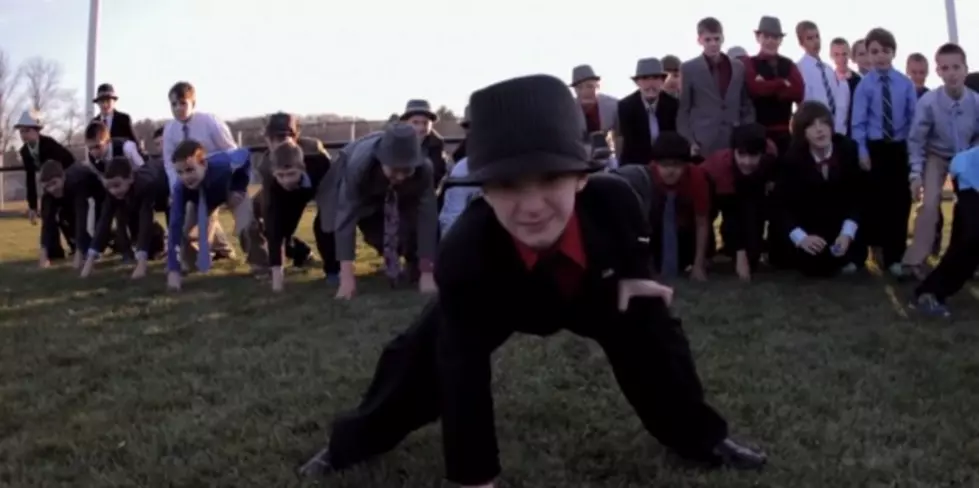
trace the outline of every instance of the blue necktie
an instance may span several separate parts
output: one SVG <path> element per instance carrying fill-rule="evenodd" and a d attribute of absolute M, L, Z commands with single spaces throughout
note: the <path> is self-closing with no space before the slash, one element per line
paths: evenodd
<path fill-rule="evenodd" d="M 666 194 L 666 198 L 663 210 L 662 219 L 661 274 L 666 277 L 676 277 L 679 273 L 678 238 L 677 232 L 676 203 L 676 192 L 671 191 Z"/>
<path fill-rule="evenodd" d="M 203 273 L 209 271 L 211 263 L 211 258 L 209 248 L 209 215 L 204 188 L 202 187 L 198 189 L 199 195 L 199 200 L 197 206 L 198 247 L 197 266 L 199 271 Z"/>

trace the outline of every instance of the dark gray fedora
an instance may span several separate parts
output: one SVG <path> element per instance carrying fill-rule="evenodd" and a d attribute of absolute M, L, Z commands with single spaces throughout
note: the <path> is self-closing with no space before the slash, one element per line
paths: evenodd
<path fill-rule="evenodd" d="M 597 75 L 595 71 L 590 65 L 585 64 L 574 67 L 572 71 L 570 86 L 573 87 L 586 81 L 600 81 L 601 77 Z"/>
<path fill-rule="evenodd" d="M 424 158 L 421 148 L 421 142 L 415 129 L 410 125 L 403 123 L 393 123 L 386 128 L 374 148 L 374 155 L 381 164 L 390 168 L 401 169 L 415 168 L 423 164 Z"/>
<path fill-rule="evenodd" d="M 446 179 L 447 186 L 476 186 L 499 181 L 510 181 L 529 176 L 568 173 L 586 173 L 601 170 L 605 166 L 591 161 L 581 138 L 585 130 L 584 122 L 580 116 L 580 107 L 562 80 L 549 75 L 531 75 L 503 81 L 474 92 L 470 99 L 470 132 L 467 140 L 468 176 Z"/>
<path fill-rule="evenodd" d="M 650 77 L 667 77 L 667 74 L 663 67 L 662 63 L 658 58 L 652 57 L 650 58 L 644 58 L 637 61 L 635 74 L 632 79 L 635 80 L 639 78 Z"/>
<path fill-rule="evenodd" d="M 412 99 L 407 102 L 406 107 L 399 120 L 406 120 L 411 117 L 417 115 L 424 115 L 434 122 L 438 122 L 438 115 L 434 112 L 433 112 L 430 104 L 427 100 L 421 99 Z"/>

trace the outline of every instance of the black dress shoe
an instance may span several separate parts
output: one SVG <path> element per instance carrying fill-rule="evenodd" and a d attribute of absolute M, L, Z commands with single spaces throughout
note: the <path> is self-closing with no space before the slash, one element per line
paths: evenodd
<path fill-rule="evenodd" d="M 330 454 L 329 449 L 327 446 L 318 452 L 299 468 L 298 475 L 306 477 L 315 477 L 327 475 L 335 471 L 330 459 Z"/>
<path fill-rule="evenodd" d="M 729 438 L 727 438 L 718 443 L 713 449 L 712 453 L 719 467 L 727 467 L 739 470 L 759 470 L 763 468 L 767 461 L 767 457 L 764 453 L 739 444 Z"/>

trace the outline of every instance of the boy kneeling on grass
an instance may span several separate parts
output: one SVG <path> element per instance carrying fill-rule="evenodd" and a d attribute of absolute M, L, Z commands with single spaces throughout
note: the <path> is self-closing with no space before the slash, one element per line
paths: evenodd
<path fill-rule="evenodd" d="M 78 164 L 72 165 L 65 169 L 61 162 L 50 160 L 41 165 L 38 179 L 43 191 L 41 202 L 41 213 L 42 217 L 39 260 L 39 267 L 44 268 L 50 267 L 50 258 L 62 257 L 59 230 L 69 237 L 68 244 L 74 251 L 74 268 L 81 267 L 82 257 L 89 247 L 91 238 L 87 226 L 89 208 L 91 204 L 99 205 L 105 197 L 105 192 L 97 172 L 90 165 Z M 56 255 L 50 254 L 52 249 Z"/>
<path fill-rule="evenodd" d="M 172 290 L 179 290 L 181 286 L 181 260 L 189 269 L 189 264 L 195 262 L 199 271 L 206 272 L 210 270 L 211 258 L 209 246 L 212 229 L 210 225 L 211 215 L 222 205 L 227 205 L 234 215 L 236 233 L 241 238 L 251 222 L 252 210 L 247 190 L 251 175 L 250 149 L 244 148 L 218 152 L 206 155 L 203 147 L 199 142 L 189 139 L 179 144 L 173 154 L 173 165 L 179 181 L 172 187 L 167 256 L 167 287 Z M 196 226 L 198 230 L 198 247 L 196 251 L 188 244 L 190 231 Z M 249 243 L 242 239 L 242 247 L 247 251 Z"/>
<path fill-rule="evenodd" d="M 131 251 L 130 235 L 136 235 L 136 265 L 132 275 L 133 280 L 145 277 L 148 261 L 162 255 L 165 247 L 165 230 L 154 218 L 156 212 L 166 213 L 169 197 L 168 179 L 163 165 L 145 165 L 135 169 L 129 158 L 118 156 L 110 160 L 106 165 L 102 181 L 108 195 L 103 205 L 96 226 L 96 231 L 81 273 L 82 278 L 89 276 L 93 269 L 95 261 L 106 247 L 113 221 L 117 221 L 116 242 L 125 254 Z"/>
<path fill-rule="evenodd" d="M 974 148 L 958 154 L 952 159 L 949 170 L 956 185 L 956 201 L 954 209 L 950 244 L 937 267 L 930 272 L 915 292 L 915 298 L 910 302 L 911 307 L 926 315 L 948 318 L 951 314 L 945 302 L 947 298 L 959 292 L 979 267 L 979 148 Z"/>
<path fill-rule="evenodd" d="M 729 440 L 727 423 L 706 401 L 681 323 L 669 313 L 672 290 L 652 280 L 649 224 L 628 184 L 611 174 L 588 175 L 605 167 L 590 161 L 580 140 L 584 124 L 577 104 L 562 80 L 541 74 L 504 81 L 475 92 L 470 101 L 473 130 L 468 145 L 470 172 L 466 177 L 448 179 L 446 184 L 481 187 L 484 197 L 471 202 L 441 242 L 435 276 L 439 292 L 407 330 L 386 346 L 361 406 L 334 422 L 330 443 L 300 469 L 310 475 L 348 468 L 392 449 L 411 432 L 441 417 L 444 458 L 448 479 L 465 487 L 492 487 L 501 470 L 495 432 L 491 381 L 492 353 L 517 332 L 547 337 L 565 329 L 594 340 L 604 349 L 620 387 L 648 431 L 668 447 L 689 460 L 739 469 L 760 469 L 765 463 L 765 455 Z"/>

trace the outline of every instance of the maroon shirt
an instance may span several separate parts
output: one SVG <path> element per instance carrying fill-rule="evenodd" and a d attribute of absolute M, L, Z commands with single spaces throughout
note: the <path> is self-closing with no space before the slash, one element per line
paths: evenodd
<path fill-rule="evenodd" d="M 726 94 L 732 79 L 732 68 L 731 61 L 724 53 L 720 54 L 716 63 L 705 56 L 708 66 L 717 84 L 722 99 L 726 98 Z"/>
<path fill-rule="evenodd" d="M 590 105 L 582 105 L 582 108 L 586 124 L 587 133 L 600 132 L 601 130 L 601 122 L 598 104 L 597 102 Z"/>

